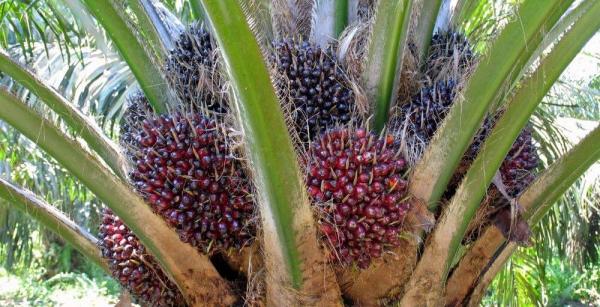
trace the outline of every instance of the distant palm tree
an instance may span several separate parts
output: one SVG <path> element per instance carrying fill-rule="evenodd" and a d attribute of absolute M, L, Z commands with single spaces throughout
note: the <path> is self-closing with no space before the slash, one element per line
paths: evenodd
<path fill-rule="evenodd" d="M 519 244 L 529 244 L 529 225 L 535 224 L 588 167 L 600 158 L 600 131 L 598 127 L 535 177 L 537 155 L 529 122 L 534 110 L 571 60 L 600 27 L 600 2 L 585 0 L 572 8 L 572 0 L 525 1 L 505 11 L 502 19 L 489 15 L 496 4 L 485 1 L 361 1 L 211 0 L 165 1 L 165 5 L 149 0 L 86 0 L 64 2 L 77 22 L 55 0 L 43 5 L 14 0 L 0 3 L 7 26 L 1 33 L 3 41 L 18 43 L 25 58 L 32 58 L 35 41 L 42 41 L 46 54 L 48 37 L 89 65 L 98 65 L 96 73 L 80 72 L 81 84 L 93 84 L 104 70 L 121 71 L 122 64 L 110 50 L 116 49 L 129 68 L 106 79 L 92 96 L 87 85 L 68 101 L 46 80 L 59 72 L 49 65 L 45 80 L 0 50 L 0 72 L 27 89 L 52 110 L 39 110 L 9 89 L 0 88 L 0 119 L 43 149 L 109 208 L 103 215 L 98 239 L 34 194 L 0 178 L 0 196 L 38 220 L 112 275 L 142 304 L 153 305 L 335 305 L 459 306 L 479 304 L 489 284 Z M 117 146 L 82 110 L 104 113 L 109 121 L 119 118 L 125 95 L 127 99 Z M 204 20 L 184 28 L 172 9 L 185 20 Z M 142 91 L 126 90 L 133 75 Z M 95 97 L 104 97 L 105 104 L 94 105 Z"/>

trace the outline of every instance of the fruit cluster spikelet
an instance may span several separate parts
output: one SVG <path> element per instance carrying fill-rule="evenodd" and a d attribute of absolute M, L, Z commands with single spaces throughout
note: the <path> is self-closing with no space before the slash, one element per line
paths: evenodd
<path fill-rule="evenodd" d="M 391 136 L 379 137 L 362 129 L 353 130 L 341 129 L 325 132 L 310 146 L 310 156 L 307 165 L 307 181 L 309 194 L 318 210 L 320 227 L 326 241 L 333 247 L 331 256 L 344 264 L 356 264 L 361 268 L 368 267 L 372 259 L 380 257 L 385 250 L 400 244 L 400 235 L 404 219 L 410 206 L 406 199 L 407 189 L 407 182 L 404 177 L 407 171 L 406 161 L 400 156 L 399 143 Z"/>
<path fill-rule="evenodd" d="M 136 90 L 126 98 L 126 107 L 121 120 L 119 140 L 120 145 L 122 146 L 125 154 L 128 157 L 132 156 L 136 151 L 136 143 L 135 136 L 140 129 L 141 131 L 141 124 L 146 117 L 153 112 L 149 102 L 141 90 Z"/>

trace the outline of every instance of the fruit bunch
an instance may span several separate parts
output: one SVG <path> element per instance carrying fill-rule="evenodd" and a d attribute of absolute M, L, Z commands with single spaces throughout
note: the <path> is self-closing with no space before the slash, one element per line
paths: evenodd
<path fill-rule="evenodd" d="M 212 249 L 225 250 L 232 247 L 239 248 L 247 244 L 254 233 L 251 223 L 254 216 L 254 205 L 250 190 L 250 185 L 244 175 L 240 164 L 232 154 L 224 135 L 215 122 L 197 113 L 188 114 L 176 113 L 145 119 L 142 124 L 143 129 L 135 135 L 137 152 L 133 159 L 136 167 L 131 174 L 131 179 L 135 188 L 144 198 L 157 214 L 161 215 L 179 234 L 182 241 L 189 243 L 208 254 Z"/>
<path fill-rule="evenodd" d="M 205 110 L 219 114 L 223 114 L 227 112 L 227 105 L 224 100 L 223 94 L 220 93 L 222 83 L 220 75 L 217 71 L 216 62 L 215 44 L 210 34 L 201 23 L 193 23 L 186 31 L 181 34 L 175 43 L 175 47 L 169 54 L 165 64 L 165 72 L 170 86 L 175 92 L 180 101 L 184 106 L 193 107 Z"/>
<path fill-rule="evenodd" d="M 410 136 L 415 137 L 424 142 L 428 143 L 431 139 L 452 105 L 456 92 L 456 82 L 450 80 L 448 81 L 439 81 L 433 86 L 423 87 L 418 94 L 413 97 L 411 102 L 401 106 L 399 115 L 397 119 L 401 122 L 393 124 L 403 131 L 405 125 Z"/>
<path fill-rule="evenodd" d="M 417 160 L 443 121 L 455 101 L 459 89 L 460 78 L 465 78 L 471 65 L 473 65 L 475 58 L 465 37 L 457 33 L 445 32 L 435 34 L 432 41 L 426 65 L 426 84 L 433 84 L 422 87 L 418 95 L 413 96 L 412 101 L 401 106 L 397 117 L 391 121 L 397 133 L 407 137 L 410 149 L 416 153 L 417 158 L 412 163 Z M 470 224 L 467 242 L 478 236 L 477 231 L 483 225 L 493 221 L 509 239 L 521 242 L 528 241 L 528 227 L 518 213 L 515 217 L 506 213 L 511 212 L 510 198 L 515 198 L 532 182 L 538 159 L 536 149 L 531 136 L 531 128 L 527 127 L 520 134 L 512 146 L 499 171 L 502 182 L 491 185 L 475 220 Z M 480 150 L 483 143 L 488 136 L 501 113 L 499 112 L 486 118 L 466 152 L 445 194 L 445 198 L 451 198 L 463 177 Z M 510 226 L 516 223 L 520 230 L 515 232 Z"/>
<path fill-rule="evenodd" d="M 407 185 L 404 175 L 408 171 L 405 161 L 400 155 L 398 141 L 389 135 L 380 137 L 371 133 L 364 129 L 340 129 L 325 132 L 311 144 L 307 164 L 307 181 L 309 194 L 318 210 L 320 227 L 326 241 L 332 248 L 331 256 L 344 264 L 356 263 L 361 268 L 367 268 L 373 258 L 379 258 L 386 249 L 400 244 L 399 236 L 405 216 L 410 206 L 405 200 Z"/>
<path fill-rule="evenodd" d="M 165 71 L 170 85 L 181 102 L 168 114 L 159 115 L 154 113 L 144 95 L 138 91 L 128 97 L 126 110 L 122 118 L 120 140 L 131 166 L 129 178 L 135 189 L 155 212 L 177 231 L 181 240 L 190 244 L 202 252 L 210 255 L 233 248 L 241 248 L 251 242 L 255 232 L 253 222 L 255 215 L 250 183 L 243 172 L 241 162 L 235 158 L 228 138 L 219 122 L 220 116 L 227 112 L 226 101 L 214 90 L 220 83 L 219 75 L 215 71 L 214 44 L 208 32 L 200 24 L 194 24 L 185 32 L 181 34 L 165 63 Z M 100 233 L 109 239 L 103 241 L 104 256 L 110 260 L 113 273 L 126 288 L 131 290 L 132 295 L 148 305 L 175 306 L 184 302 L 176 288 L 166 278 L 159 267 L 150 256 L 145 256 L 142 262 L 137 255 L 143 255 L 144 248 L 118 218 L 108 210 Z M 110 243 L 113 235 L 136 241 L 128 245 Z M 134 258 L 129 262 L 131 245 L 135 248 Z"/>
<path fill-rule="evenodd" d="M 418 95 L 414 96 L 411 102 L 403 105 L 396 120 L 406 127 L 407 136 L 423 143 L 428 144 L 452 106 L 458 91 L 458 82 L 450 77 L 454 75 L 444 71 L 443 67 L 456 66 L 457 62 L 462 74 L 474 62 L 475 58 L 469 43 L 462 34 L 451 32 L 438 32 L 433 36 L 427 62 L 429 78 L 436 81 L 433 86 L 423 87 Z M 533 172 L 537 165 L 537 153 L 532 140 L 530 128 L 525 128 L 512 146 L 500 169 L 501 176 L 508 193 L 512 197 L 516 197 L 533 179 Z M 491 131 L 500 113 L 485 119 L 484 123 L 475 136 L 461 163 L 462 167 L 456 175 L 455 181 L 459 181 L 467 168 L 478 153 L 481 146 Z M 419 142 L 413 142 L 416 146 Z"/>
<path fill-rule="evenodd" d="M 111 210 L 106 209 L 103 214 L 99 235 L 99 243 L 103 258 L 108 259 L 108 263 L 113 275 L 132 295 L 139 304 L 151 306 L 186 306 L 184 298 L 174 283 L 169 280 L 153 257 L 149 255 L 136 237 Z"/>
<path fill-rule="evenodd" d="M 507 192 L 509 196 L 515 198 L 528 186 L 532 183 L 535 178 L 535 170 L 538 166 L 539 158 L 531 135 L 532 131 L 530 127 L 526 127 L 521 133 L 515 141 L 500 168 L 500 172 L 503 182 L 507 188 Z"/>
<path fill-rule="evenodd" d="M 470 44 L 466 37 L 462 33 L 451 31 L 441 31 L 434 34 L 431 41 L 428 58 L 426 64 L 426 69 L 427 75 L 430 79 L 435 81 L 462 78 L 463 79 L 475 62 L 475 57 Z"/>
<path fill-rule="evenodd" d="M 316 138 L 319 134 L 327 129 L 350 122 L 354 105 L 354 96 L 348 80 L 341 67 L 337 62 L 334 54 L 329 50 L 324 50 L 307 42 L 299 42 L 289 39 L 274 43 L 274 52 L 271 59 L 279 76 L 278 86 L 282 99 L 290 101 L 296 131 L 303 142 Z"/>
<path fill-rule="evenodd" d="M 500 175 L 510 197 L 515 198 L 532 182 L 535 177 L 535 171 L 538 166 L 539 159 L 532 135 L 532 128 L 529 124 L 521 132 L 512 145 L 499 170 Z M 496 116 L 487 118 L 475 138 L 466 154 L 462 164 L 469 164 L 475 158 L 484 142 L 493 128 L 494 121 L 499 118 L 500 112 Z"/>

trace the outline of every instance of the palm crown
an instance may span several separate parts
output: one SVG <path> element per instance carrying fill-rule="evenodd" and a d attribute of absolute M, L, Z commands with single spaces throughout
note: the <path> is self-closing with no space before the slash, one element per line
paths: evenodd
<path fill-rule="evenodd" d="M 33 194 L 0 178 L 0 195 L 53 230 L 112 275 L 142 304 L 166 306 L 255 304 L 280 305 L 370 305 L 399 303 L 404 306 L 478 304 L 491 280 L 518 245 L 530 244 L 530 229 L 571 184 L 600 156 L 598 127 L 574 147 L 542 171 L 529 117 L 551 86 L 599 26 L 600 2 L 583 1 L 567 12 L 573 1 L 522 1 L 501 28 L 477 19 L 476 9 L 463 0 L 451 8 L 441 1 L 283 1 L 223 1 L 201 0 L 184 1 L 190 17 L 197 19 L 185 27 L 164 5 L 153 1 L 133 0 L 126 2 L 85 0 L 74 6 L 95 17 L 139 84 L 126 98 L 117 145 L 87 115 L 6 52 L 0 51 L 0 71 L 31 91 L 53 111 L 39 112 L 6 89 L 0 89 L 0 118 L 37 144 L 105 203 L 98 239 Z M 487 33 L 495 36 L 487 43 L 482 39 Z M 51 119 L 60 116 L 61 126 Z"/>

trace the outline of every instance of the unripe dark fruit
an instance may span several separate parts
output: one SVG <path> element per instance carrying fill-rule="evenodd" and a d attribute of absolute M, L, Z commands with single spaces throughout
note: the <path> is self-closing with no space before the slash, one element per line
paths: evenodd
<path fill-rule="evenodd" d="M 462 78 L 472 65 L 475 59 L 471 46 L 465 36 L 457 32 L 449 31 L 437 32 L 432 38 L 426 65 L 426 70 L 429 77 L 433 80 L 444 80 Z"/>
<path fill-rule="evenodd" d="M 146 250 L 136 237 L 111 210 L 106 209 L 103 214 L 99 235 L 99 244 L 103 257 L 107 259 L 112 274 L 119 283 L 130 292 L 136 302 L 146 306 L 186 306 L 185 300 L 175 284 L 169 280 L 156 261 Z"/>
<path fill-rule="evenodd" d="M 133 160 L 135 167 L 131 175 L 131 179 L 136 189 L 144 198 L 148 204 L 172 226 L 176 229 L 182 241 L 189 243 L 205 253 L 232 248 L 239 248 L 249 243 L 254 233 L 254 226 L 252 222 L 254 215 L 254 204 L 250 189 L 250 184 L 244 175 L 240 163 L 232 156 L 227 142 L 215 122 L 197 114 L 175 114 L 145 119 L 142 124 L 143 128 L 136 136 L 138 151 Z"/>
<path fill-rule="evenodd" d="M 439 81 L 434 86 L 422 88 L 419 94 L 415 95 L 410 103 L 402 105 L 399 118 L 406 127 L 407 131 L 412 137 L 416 137 L 426 143 L 430 141 L 452 105 L 456 92 L 456 83 L 452 80 L 448 81 Z M 404 126 L 398 128 L 404 131 Z"/>
<path fill-rule="evenodd" d="M 141 124 L 146 117 L 153 112 L 148 100 L 140 90 L 136 90 L 126 98 L 126 103 L 125 110 L 121 119 L 119 142 L 124 149 L 127 157 L 130 158 L 132 154 L 132 150 L 135 151 L 135 134 L 141 130 Z"/>
<path fill-rule="evenodd" d="M 167 80 L 184 106 L 203 107 L 210 111 L 221 114 L 227 112 L 227 106 L 223 98 L 218 94 L 221 89 L 221 82 L 216 65 L 216 56 L 214 51 L 216 46 L 209 33 L 201 23 L 194 23 L 184 32 L 179 37 L 175 44 L 175 48 L 171 50 L 165 64 Z"/>
<path fill-rule="evenodd" d="M 292 105 L 291 115 L 294 119 L 295 127 L 302 141 L 307 141 L 316 137 L 322 132 L 329 128 L 333 128 L 336 124 L 344 124 L 350 122 L 354 106 L 354 96 L 347 78 L 335 59 L 335 55 L 318 47 L 305 42 L 297 42 L 289 40 L 274 43 L 275 51 L 271 59 L 280 75 L 285 77 L 278 82 L 280 93 L 284 99 L 289 99 Z"/>
<path fill-rule="evenodd" d="M 353 130 L 343 129 L 326 132 L 311 144 L 309 159 L 307 165 L 307 179 L 308 191 L 318 212 L 320 226 L 325 241 L 332 246 L 331 257 L 345 264 L 356 264 L 361 268 L 368 267 L 372 259 L 380 257 L 385 250 L 400 244 L 400 234 L 403 224 L 403 220 L 410 206 L 405 199 L 407 192 L 407 182 L 404 177 L 407 170 L 405 160 L 399 155 L 399 143 L 391 136 L 379 137 L 362 129 Z"/>

